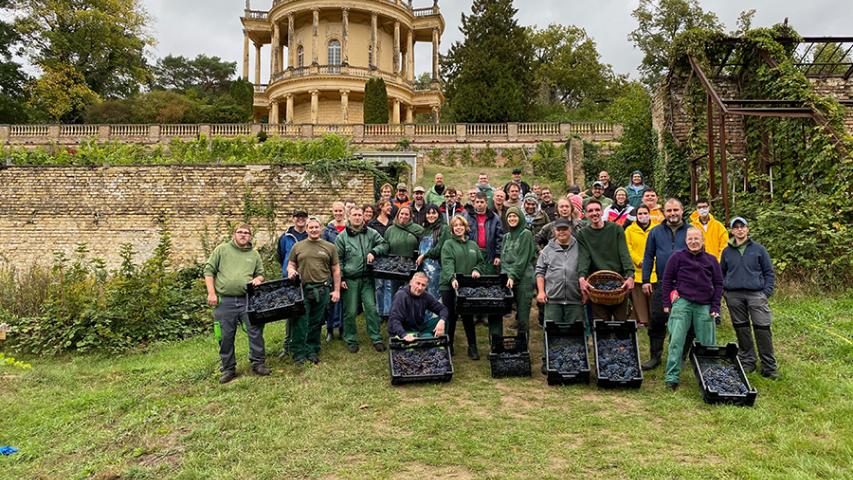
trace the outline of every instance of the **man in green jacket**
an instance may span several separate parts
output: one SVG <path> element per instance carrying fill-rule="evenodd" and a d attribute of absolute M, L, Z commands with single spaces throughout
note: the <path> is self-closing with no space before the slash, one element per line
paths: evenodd
<path fill-rule="evenodd" d="M 444 195 L 446 188 L 444 184 L 444 178 L 442 173 L 436 173 L 434 179 L 434 184 L 427 193 L 425 199 L 427 204 L 431 204 L 439 206 L 445 201 Z"/>
<path fill-rule="evenodd" d="M 254 325 L 249 322 L 246 307 L 247 284 L 260 285 L 264 279 L 264 270 L 260 255 L 254 248 L 252 242 L 252 228 L 247 224 L 241 224 L 236 227 L 231 240 L 216 247 L 205 264 L 204 271 L 208 305 L 216 307 L 213 314 L 215 321 L 219 324 L 221 333 L 220 348 L 221 371 L 220 384 L 228 383 L 236 377 L 236 360 L 234 348 L 234 340 L 238 325 L 241 321 L 245 326 L 249 340 L 251 369 L 254 374 L 265 376 L 271 373 L 265 365 L 265 347 L 263 335 L 263 325 Z"/>
<path fill-rule="evenodd" d="M 344 231 L 339 234 L 335 242 L 340 261 L 342 278 L 344 322 L 344 339 L 350 352 L 355 353 L 359 351 L 357 335 L 356 320 L 359 304 L 363 310 L 367 331 L 375 349 L 380 352 L 385 351 L 385 347 L 380 330 L 375 298 L 374 278 L 367 268 L 367 264 L 372 263 L 376 256 L 387 254 L 388 245 L 384 238 L 375 230 L 369 228 L 364 224 L 363 211 L 360 207 L 354 207 L 350 212 L 349 221 Z"/>
<path fill-rule="evenodd" d="M 634 285 L 634 266 L 628 250 L 623 228 L 617 224 L 610 222 L 605 222 L 602 217 L 603 211 L 601 202 L 596 199 L 589 199 L 585 207 L 586 217 L 590 223 L 589 227 L 583 229 L 577 234 L 579 246 L 578 272 L 580 288 L 584 294 L 588 295 L 590 286 L 586 279 L 589 275 L 601 270 L 609 270 L 620 274 L 626 279 L 621 288 L 628 290 L 632 289 Z M 627 320 L 628 308 L 627 296 L 619 305 L 606 305 L 591 303 L 591 319 L 618 320 Z"/>

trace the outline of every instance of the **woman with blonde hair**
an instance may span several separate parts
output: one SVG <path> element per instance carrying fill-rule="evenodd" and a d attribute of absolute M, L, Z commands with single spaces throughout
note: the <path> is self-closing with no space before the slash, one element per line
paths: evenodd
<path fill-rule="evenodd" d="M 486 268 L 483 254 L 475 241 L 468 239 L 469 225 L 463 216 L 456 216 L 451 219 L 450 226 L 452 237 L 443 244 L 441 252 L 441 270 L 440 287 L 442 302 L 448 309 L 448 332 L 452 353 L 454 342 L 456 325 L 458 318 L 455 305 L 458 283 L 455 278 L 456 274 L 470 275 L 474 278 L 478 278 L 482 269 Z M 479 360 L 473 315 L 463 315 L 462 320 L 466 335 L 468 346 L 468 356 L 473 360 Z"/>

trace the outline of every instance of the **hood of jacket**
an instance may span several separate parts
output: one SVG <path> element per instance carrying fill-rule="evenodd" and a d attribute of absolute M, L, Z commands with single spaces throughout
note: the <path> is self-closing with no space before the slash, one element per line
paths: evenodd
<path fill-rule="evenodd" d="M 520 207 L 510 207 L 506 212 L 507 216 L 512 213 L 516 214 L 518 216 L 519 220 L 518 224 L 514 227 L 510 227 L 507 221 L 505 226 L 508 233 L 514 238 L 521 234 L 521 233 L 526 227 L 525 223 L 522 221 L 526 218 L 525 214 Z"/>

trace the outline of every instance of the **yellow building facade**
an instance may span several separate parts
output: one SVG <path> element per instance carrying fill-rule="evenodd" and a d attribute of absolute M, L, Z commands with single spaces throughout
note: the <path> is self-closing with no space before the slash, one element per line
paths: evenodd
<path fill-rule="evenodd" d="M 243 77 L 255 83 L 254 113 L 257 121 L 267 117 L 270 124 L 363 124 L 364 87 L 370 77 L 382 77 L 386 83 L 389 101 L 389 118 L 391 123 L 413 123 L 418 114 L 428 114 L 437 123 L 444 98 L 441 89 L 439 70 L 439 47 L 445 24 L 436 0 L 431 7 L 414 8 L 409 0 L 274 0 L 269 11 L 252 10 L 248 0 L 242 20 L 244 34 Z M 414 45 L 418 42 L 432 43 L 432 82 L 427 85 L 415 85 Z M 270 73 L 267 84 L 262 82 L 261 69 L 264 61 L 269 63 Z M 251 51 L 254 50 L 254 76 L 250 79 Z"/>

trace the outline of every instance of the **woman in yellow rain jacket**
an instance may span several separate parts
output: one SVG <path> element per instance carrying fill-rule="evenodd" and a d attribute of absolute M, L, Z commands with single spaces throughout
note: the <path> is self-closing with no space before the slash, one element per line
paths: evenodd
<path fill-rule="evenodd" d="M 650 303 L 649 299 L 642 290 L 642 265 L 648 233 L 656 224 L 651 221 L 649 207 L 642 205 L 635 210 L 636 220 L 629 225 L 625 231 L 626 242 L 634 265 L 635 275 L 635 286 L 631 292 L 631 298 L 636 318 L 641 325 L 647 325 L 651 319 Z M 654 265 L 651 277 L 652 284 L 657 281 Z"/>

